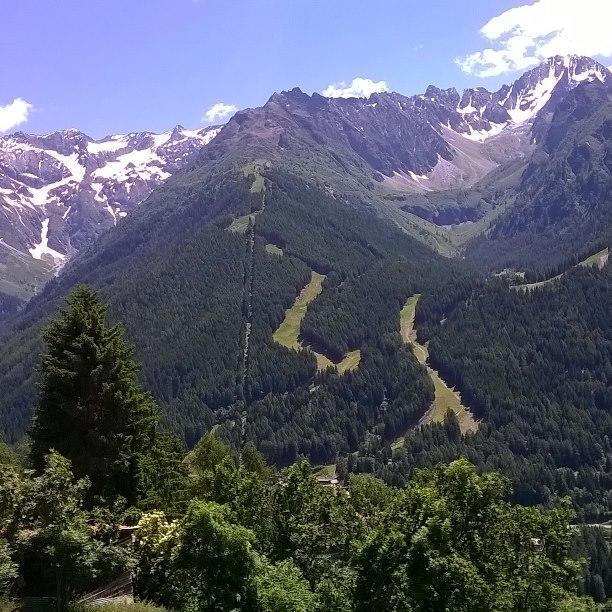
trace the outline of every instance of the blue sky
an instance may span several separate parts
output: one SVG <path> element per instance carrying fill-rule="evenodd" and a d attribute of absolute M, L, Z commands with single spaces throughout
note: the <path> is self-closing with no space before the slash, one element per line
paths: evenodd
<path fill-rule="evenodd" d="M 384 82 L 387 88 L 407 94 L 422 92 L 429 83 L 460 88 L 481 84 L 493 89 L 536 61 L 544 51 L 586 52 L 612 61 L 612 50 L 609 46 L 610 0 L 537 0 L 533 2 L 502 0 L 439 1 L 383 0 L 107 0 L 2 0 L 0 51 L 3 72 L 0 81 L 0 131 L 23 130 L 37 134 L 74 126 L 98 138 L 111 133 L 146 130 L 163 131 L 179 123 L 189 128 L 206 124 L 205 112 L 217 103 L 240 108 L 262 105 L 274 91 L 298 86 L 308 93 L 325 90 L 331 83 L 350 82 L 356 77 Z M 595 20 L 607 24 L 594 47 L 591 32 L 577 31 L 574 10 L 592 3 L 608 13 Z M 550 15 L 561 22 L 550 46 Z"/>

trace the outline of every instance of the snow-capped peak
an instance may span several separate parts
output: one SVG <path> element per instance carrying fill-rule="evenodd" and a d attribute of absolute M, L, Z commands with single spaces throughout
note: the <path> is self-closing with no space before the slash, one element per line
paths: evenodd
<path fill-rule="evenodd" d="M 148 132 L 113 135 L 97 140 L 74 128 L 38 136 L 18 132 L 0 138 L 0 225 L 3 229 L 1 247 L 11 248 L 59 267 L 70 253 L 82 247 L 105 228 L 116 223 L 150 194 L 154 187 L 190 161 L 198 151 L 217 135 L 221 128 L 217 126 L 190 130 L 177 126 L 174 130 L 161 133 Z"/>
<path fill-rule="evenodd" d="M 540 111 L 546 109 L 555 110 L 550 100 L 560 98 L 571 89 L 586 81 L 595 81 L 606 82 L 612 78 L 612 74 L 606 67 L 590 58 L 573 55 L 551 57 L 536 67 L 526 72 L 511 85 L 504 85 L 496 92 L 491 92 L 481 87 L 465 90 L 454 110 L 456 114 L 443 117 L 440 122 L 441 126 L 452 126 L 452 129 L 469 139 L 482 142 L 508 129 L 514 129 L 525 124 L 531 125 Z"/>
<path fill-rule="evenodd" d="M 605 83 L 610 77 L 610 73 L 604 66 L 589 58 L 573 55 L 551 57 L 537 67 L 527 72 L 512 85 L 506 96 L 501 103 L 507 111 L 515 124 L 523 123 L 532 119 L 546 106 L 558 86 L 562 88 L 564 92 L 576 86 L 581 82 L 598 80 Z"/>

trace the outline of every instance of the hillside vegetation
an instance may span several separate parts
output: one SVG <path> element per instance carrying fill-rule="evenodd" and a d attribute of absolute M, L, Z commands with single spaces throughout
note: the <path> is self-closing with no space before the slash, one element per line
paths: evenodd
<path fill-rule="evenodd" d="M 607 264 L 603 269 L 579 267 L 569 272 L 547 289 L 524 294 L 512 290 L 499 278 L 485 282 L 454 282 L 419 300 L 416 313 L 417 333 L 421 342 L 428 342 L 429 360 L 443 378 L 461 390 L 461 395 L 480 423 L 477 433 L 462 437 L 455 417 L 441 424 L 409 433 L 401 450 L 390 465 L 385 448 L 365 447 L 353 464 L 359 469 L 378 472 L 391 482 L 402 482 L 411 475 L 416 467 L 465 455 L 479 467 L 502 469 L 514 483 L 515 499 L 524 503 L 545 503 L 553 497 L 569 495 L 589 523 L 610 519 L 611 498 L 610 443 L 612 428 L 612 331 L 609 313 L 612 306 L 611 266 Z"/>
<path fill-rule="evenodd" d="M 400 329 L 403 340 L 410 345 L 419 362 L 425 366 L 434 386 L 434 399 L 430 407 L 420 420 L 419 425 L 443 422 L 449 410 L 457 419 L 460 429 L 463 434 L 476 431 L 478 425 L 468 407 L 462 404 L 461 398 L 458 392 L 447 385 L 436 371 L 428 363 L 429 353 L 427 345 L 418 342 L 416 331 L 414 327 L 415 313 L 420 294 L 410 297 L 400 312 Z"/>
<path fill-rule="evenodd" d="M 444 609 L 502 611 L 596 610 L 592 599 L 577 596 L 582 583 L 582 561 L 568 552 L 572 541 L 571 510 L 559 503 L 541 509 L 521 507 L 508 501 L 509 482 L 498 473 L 479 474 L 466 459 L 418 472 L 404 488 L 394 488 L 369 475 L 343 475 L 343 487 L 321 487 L 306 460 L 276 472 L 250 444 L 233 447 L 209 432 L 188 455 L 175 437 L 161 430 L 155 405 L 136 382 L 137 365 L 119 327 L 107 325 L 104 306 L 88 287 L 77 288 L 58 317 L 44 332 L 45 346 L 40 368 L 42 382 L 29 458 L 30 471 L 4 446 L 0 455 L 0 598 L 48 598 L 59 612 L 82 608 L 79 599 L 131 571 L 136 596 L 150 603 L 124 607 L 136 610 L 204 610 L 276 612 L 342 611 L 375 609 L 429 611 L 432 599 Z M 126 525 L 133 535 L 129 545 L 121 535 Z"/>

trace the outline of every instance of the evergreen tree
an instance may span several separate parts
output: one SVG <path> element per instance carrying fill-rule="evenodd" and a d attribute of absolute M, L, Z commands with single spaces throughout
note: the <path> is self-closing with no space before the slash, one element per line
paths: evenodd
<path fill-rule="evenodd" d="M 94 291 L 85 286 L 79 286 L 72 293 L 58 319 L 49 325 L 43 334 L 47 352 L 42 356 L 40 399 L 32 430 L 31 460 L 36 470 L 42 470 L 45 455 L 53 449 L 70 460 L 76 477 L 88 477 L 91 483 L 91 495 L 107 498 L 123 495 L 131 504 L 136 500 L 140 456 L 153 445 L 158 412 L 150 395 L 142 390 L 136 382 L 138 367 L 132 359 L 132 349 L 125 341 L 121 327 L 106 325 L 106 309 Z"/>

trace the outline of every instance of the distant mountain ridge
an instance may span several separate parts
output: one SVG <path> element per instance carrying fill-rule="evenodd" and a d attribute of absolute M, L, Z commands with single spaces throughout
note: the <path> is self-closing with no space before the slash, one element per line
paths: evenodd
<path fill-rule="evenodd" d="M 510 204 L 504 212 L 492 222 L 487 230 L 474 238 L 468 246 L 466 255 L 477 261 L 486 262 L 489 268 L 498 270 L 506 267 L 520 270 L 529 269 L 542 271 L 560 264 L 579 254 L 588 255 L 610 244 L 612 235 L 612 82 L 585 83 L 571 90 L 560 100 L 550 118 L 546 132 L 537 151 L 528 161 L 515 188 L 511 190 L 508 198 L 500 197 L 497 205 Z"/>
<path fill-rule="evenodd" d="M 98 234 L 116 223 L 147 197 L 156 186 L 192 160 L 198 151 L 218 133 L 219 127 L 190 130 L 177 126 L 173 131 L 157 134 L 148 132 L 113 135 L 97 141 L 74 128 L 41 136 L 31 135 L 19 132 L 0 138 L 0 259 L 14 269 L 29 258 L 40 261 L 41 269 L 59 268 L 70 255 L 92 242 Z"/>
<path fill-rule="evenodd" d="M 228 123 L 215 143 L 218 148 L 226 140 L 232 148 L 240 138 L 273 155 L 286 155 L 292 142 L 308 146 L 327 148 L 339 153 L 341 148 L 353 154 L 370 170 L 368 177 L 387 184 L 390 189 L 428 191 L 473 183 L 508 158 L 509 149 L 511 157 L 522 155 L 539 139 L 541 130 L 532 131 L 541 112 L 550 113 L 565 93 L 584 81 L 612 82 L 612 76 L 606 67 L 589 58 L 574 56 L 556 56 L 527 72 L 511 85 L 505 85 L 496 92 L 490 92 L 484 88 L 468 89 L 461 95 L 453 88 L 443 90 L 431 85 L 422 95 L 406 96 L 396 93 L 374 93 L 368 98 L 326 98 L 316 93 L 309 96 L 298 88 L 274 94 L 263 107 L 238 112 Z"/>
<path fill-rule="evenodd" d="M 0 293 L 29 297 L 68 259 L 144 201 L 155 187 L 189 163 L 233 164 L 239 168 L 253 163 L 279 164 L 309 180 L 316 179 L 329 193 L 360 192 L 362 199 L 408 231 L 437 246 L 449 238 L 437 235 L 435 220 L 472 220 L 476 214 L 468 211 L 433 213 L 422 206 L 394 205 L 408 194 L 428 194 L 471 187 L 490 173 L 514 160 L 529 160 L 536 146 L 544 141 L 556 107 L 573 88 L 588 82 L 612 83 L 612 75 L 606 67 L 590 58 L 575 56 L 555 56 L 523 74 L 519 79 L 493 93 L 482 87 L 459 91 L 428 86 L 424 94 L 406 96 L 396 93 L 376 93 L 368 98 L 327 98 L 315 93 L 308 96 L 298 88 L 273 94 L 263 107 L 238 111 L 225 126 L 186 130 L 180 126 L 165 134 L 141 133 L 111 136 L 97 142 L 76 129 L 40 136 L 18 133 L 0 138 L 0 262 L 5 265 L 0 277 Z"/>

